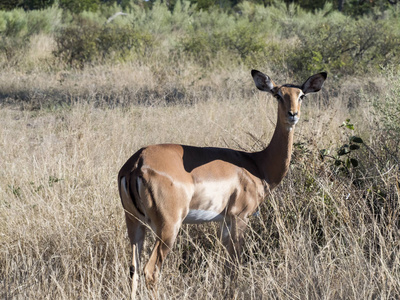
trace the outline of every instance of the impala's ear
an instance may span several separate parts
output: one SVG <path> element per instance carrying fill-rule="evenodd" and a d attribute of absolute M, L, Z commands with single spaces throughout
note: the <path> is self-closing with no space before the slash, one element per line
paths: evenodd
<path fill-rule="evenodd" d="M 319 91 L 322 88 L 323 84 L 327 77 L 327 73 L 326 72 L 322 72 L 317 74 L 316 74 L 308 78 L 302 86 L 301 88 L 304 94 L 314 93 Z"/>
<path fill-rule="evenodd" d="M 256 70 L 252 70 L 251 73 L 256 86 L 258 89 L 264 91 L 269 92 L 273 94 L 274 93 L 273 90 L 276 86 L 274 82 L 266 75 L 261 72 Z"/>

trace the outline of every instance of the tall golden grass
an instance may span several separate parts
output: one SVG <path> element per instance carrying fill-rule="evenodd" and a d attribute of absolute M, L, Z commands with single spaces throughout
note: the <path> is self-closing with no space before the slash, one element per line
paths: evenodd
<path fill-rule="evenodd" d="M 130 64 L 115 66 L 96 66 L 77 71 L 49 72 L 42 66 L 27 73 L 10 67 L 0 73 L 0 87 L 3 101 L 0 112 L 0 298 L 5 299 L 126 299 L 130 295 L 129 278 L 130 253 L 122 208 L 118 195 L 116 179 L 119 169 L 129 156 L 144 145 L 169 142 L 203 146 L 218 146 L 255 151 L 267 145 L 274 129 L 276 118 L 276 104 L 273 98 L 254 89 L 249 69 L 241 68 L 216 68 L 204 74 L 188 62 L 177 62 L 175 66 Z M 378 99 L 386 90 L 383 78 L 350 78 L 338 87 L 335 80 L 329 77 L 322 93 L 308 97 L 304 103 L 302 117 L 295 130 L 294 156 L 288 176 L 260 208 L 260 214 L 252 217 L 245 243 L 244 264 L 240 266 L 237 285 L 238 299 L 394 299 L 400 297 L 399 214 L 399 168 L 387 159 L 387 166 L 379 167 L 379 159 L 384 160 L 382 141 L 385 133 L 377 130 L 373 104 L 367 101 L 368 93 L 373 91 Z M 176 243 L 163 268 L 158 291 L 161 299 L 224 299 L 223 266 L 227 256 L 217 237 L 217 224 L 183 226 Z M 376 170 L 365 175 L 362 186 L 353 181 L 362 174 L 341 175 L 330 160 L 319 159 L 319 149 L 329 149 L 333 152 L 348 139 L 349 134 L 361 135 L 368 147 L 359 158 L 364 170 Z M 34 46 L 42 50 L 40 60 L 52 47 L 39 36 Z M 348 133 L 340 125 L 349 117 L 355 125 L 355 132 Z M 150 299 L 151 295 L 145 288 L 142 276 L 139 289 L 140 299 Z M 269 74 L 279 83 L 291 80 L 280 74 Z M 377 185 L 387 190 L 386 196 L 376 191 Z M 145 247 L 144 258 L 148 257 L 150 249 Z"/>

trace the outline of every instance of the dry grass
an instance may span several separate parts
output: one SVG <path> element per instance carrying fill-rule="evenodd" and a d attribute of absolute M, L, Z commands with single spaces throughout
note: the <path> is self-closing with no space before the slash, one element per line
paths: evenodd
<path fill-rule="evenodd" d="M 91 68 L 81 72 L 73 71 L 54 74 L 38 70 L 29 74 L 9 69 L 2 73 L 0 82 L 3 98 L 13 99 L 0 108 L 0 297 L 6 299 L 126 299 L 129 294 L 128 266 L 130 254 L 121 204 L 117 193 L 116 176 L 120 167 L 133 152 L 147 144 L 170 142 L 195 145 L 232 147 L 238 149 L 257 150 L 270 141 L 277 113 L 274 99 L 255 90 L 248 70 L 215 70 L 203 75 L 189 64 L 178 63 L 172 67 L 129 65 Z M 374 126 L 370 105 L 348 107 L 349 98 L 356 93 L 354 88 L 348 87 L 339 92 L 328 81 L 323 94 L 309 97 L 303 108 L 303 114 L 295 134 L 296 147 L 292 168 L 282 184 L 262 205 L 260 215 L 253 217 L 246 241 L 244 264 L 239 268 L 238 299 L 392 299 L 400 296 L 399 241 L 398 169 L 389 163 L 385 172 L 371 156 L 363 158 L 365 170 L 378 170 L 358 188 L 351 177 L 341 176 L 332 171 L 332 163 L 318 160 L 318 150 L 325 148 L 334 149 L 342 144 L 346 137 L 339 125 L 350 116 L 358 132 L 375 152 L 380 148 L 379 139 L 371 130 Z M 159 290 L 162 299 L 223 299 L 222 270 L 226 256 L 216 236 L 216 224 L 183 227 L 174 250 L 165 263 Z M 375 184 L 387 188 L 388 194 L 383 200 L 373 193 Z M 139 292 L 142 300 L 150 298 L 141 281 Z M 149 253 L 152 237 L 149 236 L 145 256 Z M 61 105 L 48 105 L 54 97 Z M 35 45 L 40 46 L 40 38 Z"/>

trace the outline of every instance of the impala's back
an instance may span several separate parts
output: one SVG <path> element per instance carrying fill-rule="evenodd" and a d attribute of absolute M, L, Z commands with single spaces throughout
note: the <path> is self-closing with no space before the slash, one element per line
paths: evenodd
<path fill-rule="evenodd" d="M 157 220 L 153 220 L 151 210 L 158 208 L 157 211 L 168 211 L 163 214 L 163 218 L 172 218 L 179 222 L 190 223 L 201 223 L 211 221 L 223 221 L 224 217 L 241 214 L 245 216 L 254 211 L 264 195 L 264 189 L 257 166 L 252 158 L 252 154 L 219 148 L 202 148 L 169 144 L 149 146 L 139 151 L 133 157 L 134 162 L 129 160 L 121 170 L 119 176 L 121 197 L 124 208 L 150 225 Z"/>

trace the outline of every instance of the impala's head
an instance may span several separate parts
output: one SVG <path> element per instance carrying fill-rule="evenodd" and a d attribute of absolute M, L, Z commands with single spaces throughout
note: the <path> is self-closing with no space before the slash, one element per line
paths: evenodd
<path fill-rule="evenodd" d="M 297 123 L 300 117 L 300 109 L 303 98 L 308 94 L 318 92 L 322 87 L 324 82 L 327 77 L 327 72 L 321 72 L 310 77 L 300 86 L 289 84 L 282 85 L 280 86 L 275 84 L 268 76 L 257 70 L 253 70 L 251 71 L 256 87 L 260 90 L 271 93 L 278 101 L 278 122 L 283 122 L 287 126 L 291 127 Z"/>

